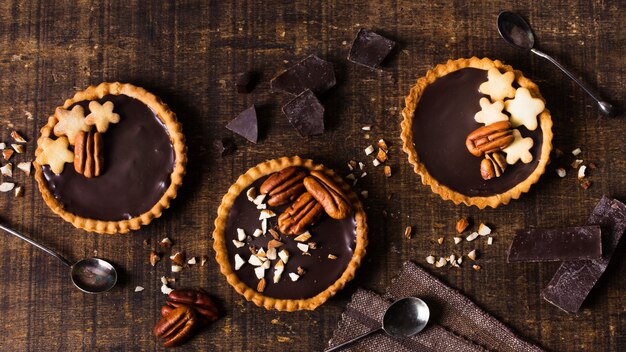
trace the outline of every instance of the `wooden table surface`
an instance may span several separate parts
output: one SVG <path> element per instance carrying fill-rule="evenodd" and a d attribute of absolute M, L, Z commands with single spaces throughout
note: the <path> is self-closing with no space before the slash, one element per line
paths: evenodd
<path fill-rule="evenodd" d="M 87 295 L 73 288 L 66 267 L 47 255 L 6 234 L 0 247 L 0 329 L 6 338 L 0 339 L 1 351 L 138 351 L 163 349 L 151 333 L 166 297 L 159 291 L 161 275 L 170 275 L 168 259 L 153 268 L 148 264 L 148 252 L 166 235 L 175 241 L 174 248 L 195 256 L 209 255 L 209 266 L 176 273 L 175 287 L 204 287 L 218 298 L 225 315 L 180 350 L 243 351 L 320 351 L 327 343 L 351 294 L 358 286 L 382 292 L 406 260 L 414 260 L 449 285 L 457 289 L 527 339 L 553 351 L 626 351 L 626 262 L 623 242 L 606 273 L 577 316 L 568 316 L 538 296 L 560 264 L 506 264 L 505 252 L 517 228 L 581 226 L 603 193 L 626 201 L 626 126 L 623 115 L 610 119 L 599 119 L 594 102 L 556 68 L 540 58 L 512 49 L 499 38 L 495 26 L 499 10 L 518 10 L 533 24 L 539 45 L 622 109 L 626 104 L 626 28 L 621 21 L 626 7 L 623 1 L 541 2 L 525 1 L 512 7 L 508 1 L 400 1 L 394 2 L 242 1 L 238 3 L 179 1 L 10 1 L 0 3 L 0 141 L 9 141 L 9 132 L 16 129 L 29 139 L 26 155 L 14 157 L 15 162 L 33 158 L 38 131 L 55 108 L 78 89 L 105 81 L 122 81 L 142 86 L 160 96 L 177 113 L 189 143 L 189 162 L 184 184 L 171 208 L 150 225 L 129 235 L 109 236 L 86 233 L 63 221 L 46 207 L 32 179 L 17 171 L 14 181 L 26 188 L 23 199 L 0 193 L 1 219 L 73 260 L 96 254 L 113 262 L 121 273 L 119 285 L 105 295 Z M 211 237 L 216 210 L 226 189 L 243 172 L 263 160 L 294 154 L 312 158 L 346 174 L 347 160 L 367 161 L 362 150 L 370 143 L 359 128 L 372 123 L 371 138 L 385 138 L 391 146 L 391 179 L 368 164 L 368 175 L 356 189 L 370 191 L 365 201 L 371 230 L 367 258 L 348 287 L 317 310 L 291 313 L 267 311 L 243 300 L 226 282 L 215 263 Z M 556 176 L 554 162 L 531 192 L 507 206 L 482 211 L 444 201 L 420 184 L 401 149 L 399 114 L 406 94 L 415 80 L 438 62 L 472 55 L 504 60 L 538 83 L 554 119 L 554 145 L 567 153 L 581 147 L 580 158 L 599 166 L 590 172 L 591 187 L 586 191 L 579 186 L 573 170 L 563 180 Z M 312 52 L 334 63 L 339 84 L 321 98 L 326 108 L 327 133 L 316 137 L 301 139 L 279 110 L 290 96 L 271 92 L 268 79 Z M 382 70 L 374 71 L 345 60 L 355 34 L 360 27 L 371 28 L 400 43 Z M 257 104 L 262 131 L 257 146 L 235 136 L 237 152 L 221 159 L 212 146 L 215 140 L 234 135 L 223 126 L 251 104 Z M 464 245 L 457 251 L 451 241 L 455 220 L 463 215 L 494 226 L 494 244 L 488 247 L 484 241 Z M 465 252 L 478 247 L 482 271 L 476 272 L 468 265 L 449 271 L 426 265 L 425 256 Z M 252 69 L 262 73 L 261 81 L 251 95 L 236 94 L 234 84 L 236 73 Z M 412 240 L 402 236 L 408 225 L 415 227 Z M 441 235 L 447 237 L 443 247 L 435 243 Z M 137 285 L 145 287 L 143 293 L 132 292 Z"/>

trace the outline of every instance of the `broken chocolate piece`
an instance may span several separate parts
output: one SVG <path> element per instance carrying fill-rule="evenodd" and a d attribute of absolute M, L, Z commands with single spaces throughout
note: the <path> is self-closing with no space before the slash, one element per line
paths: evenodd
<path fill-rule="evenodd" d="M 602 254 L 602 246 L 601 231 L 599 226 L 583 226 L 569 228 L 544 230 L 538 229 L 522 230 L 518 231 L 509 249 L 507 262 L 534 262 L 599 259 Z"/>
<path fill-rule="evenodd" d="M 363 28 L 358 32 L 356 37 L 353 42 L 350 52 L 348 56 L 348 60 L 361 65 L 372 68 L 378 68 L 391 51 L 392 51 L 396 44 L 395 42 L 367 29 Z"/>
<path fill-rule="evenodd" d="M 227 128 L 232 131 L 240 135 L 245 138 L 249 141 L 256 144 L 258 137 L 258 124 L 256 110 L 254 104 L 250 107 L 239 114 L 235 119 L 228 123 Z"/>
<path fill-rule="evenodd" d="M 307 89 L 302 93 L 285 105 L 282 110 L 285 115 L 294 128 L 298 131 L 301 136 L 306 136 L 317 135 L 324 132 L 324 108 L 312 91 Z"/>
<path fill-rule="evenodd" d="M 546 288 L 542 291 L 541 296 L 546 300 L 561 309 L 569 313 L 576 313 L 596 283 L 605 271 L 621 237 L 626 229 L 626 205 L 616 200 L 603 196 L 587 221 L 587 225 L 598 225 L 602 228 L 603 254 L 600 259 L 564 262 L 559 268 Z"/>
<path fill-rule="evenodd" d="M 251 92 L 256 84 L 258 75 L 252 71 L 246 71 L 237 75 L 236 85 L 236 89 L 238 93 L 246 94 Z"/>
<path fill-rule="evenodd" d="M 298 95 L 308 89 L 319 95 L 332 87 L 336 84 L 335 74 L 333 64 L 320 58 L 315 55 L 310 55 L 274 78 L 270 82 L 272 91 L 282 91 L 294 95 Z"/>
<path fill-rule="evenodd" d="M 223 157 L 234 152 L 235 148 L 235 144 L 233 140 L 230 138 L 223 138 L 214 141 L 214 145 L 215 149 L 220 156 Z"/>

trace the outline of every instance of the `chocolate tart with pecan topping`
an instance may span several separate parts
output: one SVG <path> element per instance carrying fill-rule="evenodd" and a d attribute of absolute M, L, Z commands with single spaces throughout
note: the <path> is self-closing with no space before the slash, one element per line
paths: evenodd
<path fill-rule="evenodd" d="M 350 187 L 334 172 L 312 161 L 295 156 L 276 159 L 262 163 L 250 169 L 233 184 L 225 195 L 219 208 L 213 235 L 217 262 L 230 285 L 248 300 L 262 307 L 284 311 L 313 310 L 339 291 L 352 279 L 364 256 L 367 243 L 367 231 L 366 216 L 361 203 Z"/>
<path fill-rule="evenodd" d="M 57 214 L 77 227 L 92 232 L 111 234 L 135 230 L 161 216 L 163 210 L 167 208 L 181 186 L 187 160 L 187 149 L 181 126 L 173 112 L 159 98 L 140 87 L 116 82 L 92 86 L 77 93 L 58 108 L 41 130 L 34 164 L 36 172 L 35 177 L 46 204 Z"/>
<path fill-rule="evenodd" d="M 457 204 L 474 205 L 481 209 L 489 206 L 494 208 L 502 204 L 508 204 L 511 199 L 517 199 L 535 183 L 545 171 L 552 145 L 552 119 L 537 85 L 527 78 L 519 71 L 497 60 L 472 58 L 451 60 L 428 71 L 424 77 L 418 79 L 406 99 L 403 111 L 402 132 L 403 148 L 416 173 L 421 176 L 422 183 L 429 186 L 434 193 Z M 496 99 L 481 92 L 481 85 L 490 80 L 488 73 L 490 69 L 498 75 L 509 75 L 512 81 L 509 86 L 514 92 L 524 88 L 531 94 L 529 98 L 541 103 L 542 109 L 536 116 L 538 123 L 532 131 L 524 125 L 517 126 L 507 110 L 501 111 L 512 100 L 508 93 L 498 94 L 506 97 Z M 512 145 L 522 145 L 527 142 L 521 161 L 512 160 L 508 163 L 504 155 Z M 477 115 L 495 107 L 497 112 L 492 121 L 481 121 Z"/>

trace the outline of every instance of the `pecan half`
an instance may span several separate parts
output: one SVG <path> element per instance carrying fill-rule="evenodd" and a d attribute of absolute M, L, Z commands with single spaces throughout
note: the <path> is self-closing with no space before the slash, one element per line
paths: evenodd
<path fill-rule="evenodd" d="M 507 163 L 505 157 L 501 153 L 496 152 L 489 154 L 485 154 L 485 158 L 481 162 L 480 168 L 481 176 L 484 180 L 488 180 L 496 177 L 500 177 L 507 167 Z"/>
<path fill-rule="evenodd" d="M 305 191 L 302 181 L 307 175 L 305 171 L 298 167 L 292 166 L 270 175 L 263 183 L 260 187 L 261 194 L 268 194 L 269 198 L 267 204 L 271 206 L 278 206 L 286 204 L 291 201 L 295 200 L 299 196 Z"/>
<path fill-rule="evenodd" d="M 184 342 L 192 335 L 198 324 L 195 310 L 186 306 L 181 306 L 171 311 L 157 322 L 153 330 L 155 336 L 165 339 L 163 346 L 168 347 L 176 346 Z"/>
<path fill-rule="evenodd" d="M 476 157 L 480 157 L 484 154 L 499 151 L 509 146 L 514 140 L 513 132 L 509 121 L 500 121 L 492 124 L 480 127 L 469 134 L 466 139 L 466 146 L 469 152 Z"/>
<path fill-rule="evenodd" d="M 82 131 L 76 136 L 74 148 L 74 167 L 77 173 L 82 174 L 88 178 L 96 177 L 100 175 L 104 166 L 104 162 L 103 151 L 104 147 L 101 133 L 93 131 L 86 132 Z"/>
<path fill-rule="evenodd" d="M 295 236 L 305 231 L 306 228 L 316 222 L 323 213 L 324 209 L 321 204 L 317 202 L 313 196 L 310 193 L 306 192 L 300 195 L 296 201 L 279 216 L 278 220 L 279 230 L 286 235 Z"/>
<path fill-rule="evenodd" d="M 168 298 L 171 300 L 166 303 L 169 305 L 176 308 L 183 306 L 187 306 L 191 307 L 204 317 L 210 321 L 214 321 L 218 319 L 219 315 L 218 309 L 209 295 L 202 291 L 190 289 L 178 289 L 169 293 Z"/>
<path fill-rule="evenodd" d="M 321 204 L 328 215 L 335 219 L 342 219 L 347 217 L 351 212 L 351 206 L 347 196 L 342 191 L 333 181 L 330 177 L 320 171 L 311 171 L 311 175 L 304 179 L 304 185 L 308 192 Z"/>

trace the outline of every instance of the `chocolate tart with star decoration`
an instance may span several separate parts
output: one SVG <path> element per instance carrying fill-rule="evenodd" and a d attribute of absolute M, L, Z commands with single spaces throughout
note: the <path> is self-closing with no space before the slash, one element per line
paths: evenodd
<path fill-rule="evenodd" d="M 552 146 L 552 119 L 537 85 L 519 71 L 497 60 L 472 58 L 451 60 L 428 71 L 424 77 L 418 79 L 405 100 L 405 107 L 402 112 L 403 120 L 401 124 L 403 147 L 414 170 L 421 178 L 423 184 L 430 186 L 431 190 L 445 200 L 450 200 L 457 204 L 474 205 L 481 209 L 509 203 L 511 199 L 517 199 L 531 188 L 545 171 Z M 491 92 L 495 96 L 505 96 L 494 99 L 489 95 L 481 93 L 483 85 L 490 80 L 491 70 L 497 76 L 510 76 L 510 88 L 517 95 L 513 96 L 508 92 Z M 507 109 L 518 112 L 522 105 L 522 114 L 528 115 L 523 104 L 511 104 L 517 96 L 525 98 L 540 107 L 528 105 L 532 115 L 536 113 L 537 122 L 521 126 Z M 477 151 L 475 145 L 489 140 L 470 140 L 471 136 L 487 134 L 496 136 L 507 135 L 506 144 L 500 144 L 494 149 Z M 497 105 L 499 110 L 505 107 L 494 119 L 498 122 L 480 120 L 482 112 Z M 520 160 L 508 149 L 516 149 L 522 141 L 528 142 Z M 491 174 L 485 176 L 484 164 L 496 170 L 497 176 L 491 168 Z M 500 167 L 495 163 L 494 152 L 498 158 Z M 514 140 L 515 148 L 509 143 Z"/>
<path fill-rule="evenodd" d="M 224 196 L 218 211 L 213 234 L 216 259 L 229 284 L 240 294 L 260 307 L 284 311 L 313 310 L 337 293 L 352 279 L 364 256 L 367 243 L 367 231 L 366 216 L 361 203 L 350 187 L 334 172 L 312 161 L 295 156 L 275 159 L 258 164 L 239 177 Z"/>
<path fill-rule="evenodd" d="M 142 88 L 129 84 L 114 82 L 92 86 L 78 92 L 55 111 L 41 131 L 36 152 L 35 177 L 45 202 L 55 213 L 78 228 L 104 234 L 126 233 L 135 230 L 161 216 L 163 210 L 169 207 L 171 200 L 175 198 L 185 173 L 187 149 L 181 126 L 174 113 L 159 98 Z"/>

